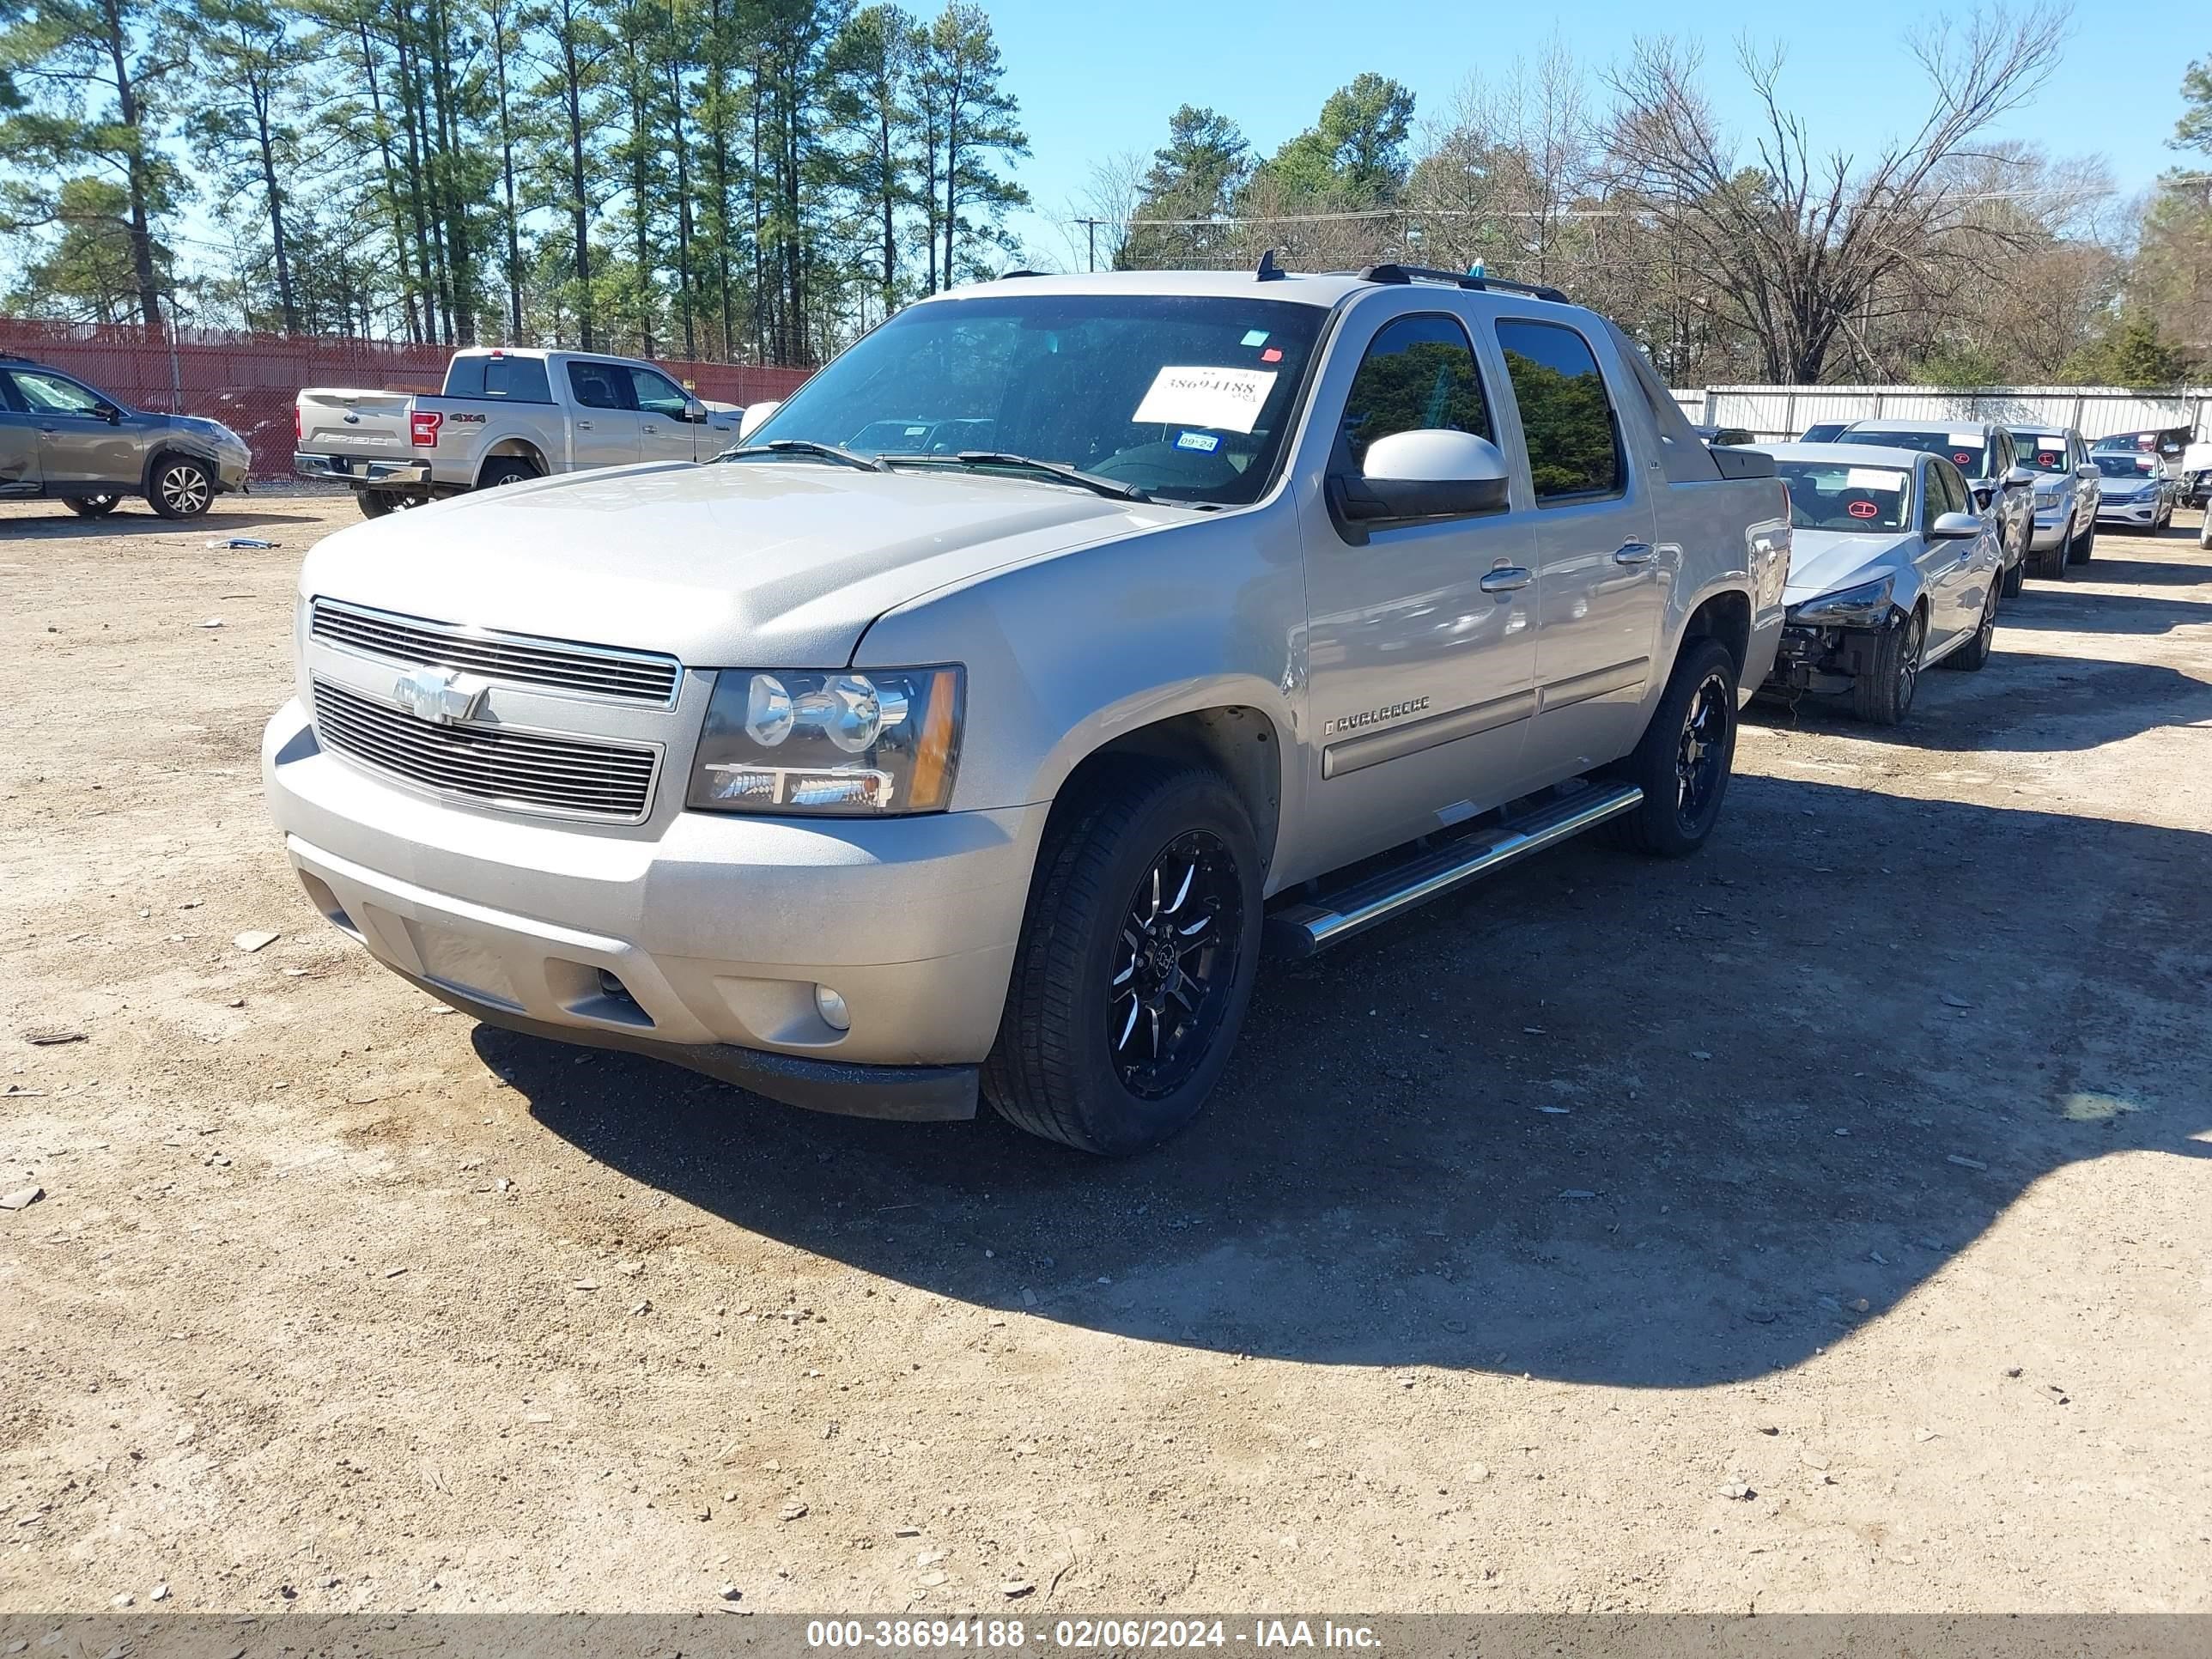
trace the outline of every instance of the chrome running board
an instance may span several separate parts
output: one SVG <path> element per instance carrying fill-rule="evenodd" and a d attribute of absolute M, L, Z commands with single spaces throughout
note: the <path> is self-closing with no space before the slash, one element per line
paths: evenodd
<path fill-rule="evenodd" d="M 1266 921 L 1266 940 L 1272 948 L 1294 957 L 1308 957 L 1402 913 L 1638 806 L 1644 796 L 1635 785 L 1598 785 L 1537 810 L 1437 847 L 1413 852 L 1386 867 L 1270 913 Z"/>

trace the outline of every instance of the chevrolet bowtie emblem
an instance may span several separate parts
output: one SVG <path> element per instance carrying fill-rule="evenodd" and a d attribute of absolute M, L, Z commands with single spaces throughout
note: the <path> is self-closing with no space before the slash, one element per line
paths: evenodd
<path fill-rule="evenodd" d="M 480 712 L 488 686 L 483 680 L 450 671 L 422 666 L 398 678 L 394 687 L 395 696 L 418 718 L 433 723 L 453 724 L 471 719 Z"/>

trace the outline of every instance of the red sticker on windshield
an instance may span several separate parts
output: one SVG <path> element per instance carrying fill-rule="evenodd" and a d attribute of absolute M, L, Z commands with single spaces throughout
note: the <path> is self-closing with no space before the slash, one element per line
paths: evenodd
<path fill-rule="evenodd" d="M 1260 361 L 1264 363 L 1271 363 L 1281 362 L 1284 354 L 1280 349 L 1270 347 L 1262 351 Z"/>
<path fill-rule="evenodd" d="M 1851 517 L 1861 519 L 1871 519 L 1877 515 L 1879 509 L 1876 504 L 1871 501 L 1861 500 L 1849 502 L 1847 510 Z"/>
<path fill-rule="evenodd" d="M 1971 464 L 1972 459 L 1972 453 L 1963 452 L 1954 452 L 1952 457 L 1954 464 L 1964 466 Z"/>

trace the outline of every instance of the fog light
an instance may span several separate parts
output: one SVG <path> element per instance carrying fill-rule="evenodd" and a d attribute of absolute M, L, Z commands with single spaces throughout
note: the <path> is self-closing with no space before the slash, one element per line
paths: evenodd
<path fill-rule="evenodd" d="M 850 1024 L 849 1010 L 843 997 L 835 990 L 824 985 L 816 985 L 815 999 L 818 1012 L 824 1022 L 839 1031 L 848 1031 Z"/>

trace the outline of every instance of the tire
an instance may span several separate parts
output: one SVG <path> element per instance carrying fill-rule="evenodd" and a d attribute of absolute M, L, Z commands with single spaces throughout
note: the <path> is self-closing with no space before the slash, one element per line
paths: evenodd
<path fill-rule="evenodd" d="M 2199 543 L 2200 549 L 2212 550 L 2212 507 L 2208 507 L 2203 520 L 2200 526 Z"/>
<path fill-rule="evenodd" d="M 2035 552 L 2036 568 L 2034 574 L 2039 580 L 2063 581 L 2068 579 L 2068 570 L 2070 561 L 2070 538 L 2062 538 L 2051 548 Z"/>
<path fill-rule="evenodd" d="M 541 477 L 538 469 L 526 460 L 514 457 L 502 457 L 487 460 L 479 474 L 476 486 L 477 489 L 492 489 Z"/>
<path fill-rule="evenodd" d="M 1615 840 L 1638 851 L 1657 856 L 1680 857 L 1698 850 L 1717 822 L 1730 776 L 1737 729 L 1738 679 L 1734 657 L 1720 641 L 1707 638 L 1686 641 L 1638 747 L 1610 773 L 1644 789 L 1644 800 L 1637 808 L 1613 821 Z"/>
<path fill-rule="evenodd" d="M 425 504 L 423 498 L 393 490 L 383 489 L 363 489 L 357 492 L 357 500 L 364 518 L 376 519 Z"/>
<path fill-rule="evenodd" d="M 2080 527 L 2068 544 L 2068 561 L 2070 565 L 2078 567 L 2090 564 L 2094 553 L 2096 531 L 2094 520 Z"/>
<path fill-rule="evenodd" d="M 1863 720 L 1893 726 L 1906 718 L 1914 700 L 1925 645 L 1925 613 L 1917 607 L 1902 625 L 1888 629 L 1881 636 L 1872 670 L 1856 678 L 1852 690 L 1854 713 Z"/>
<path fill-rule="evenodd" d="M 156 515 L 170 520 L 190 520 L 204 515 L 211 505 L 215 492 L 213 477 L 206 465 L 197 459 L 171 453 L 157 458 L 149 477 L 149 501 Z"/>
<path fill-rule="evenodd" d="M 2017 597 L 2023 590 L 2026 574 L 2025 562 L 2003 568 L 2000 581 L 2000 592 L 2004 598 Z"/>
<path fill-rule="evenodd" d="M 103 495 L 92 496 L 69 498 L 65 503 L 70 511 L 81 517 L 90 520 L 102 519 L 110 515 L 118 507 L 121 498 L 119 495 Z"/>
<path fill-rule="evenodd" d="M 1975 632 L 1968 642 L 1942 659 L 1938 666 L 1966 672 L 1978 672 L 1985 665 L 1993 652 L 1994 632 L 1999 605 L 1999 584 L 1993 580 L 1989 585 L 1989 592 Z"/>
<path fill-rule="evenodd" d="M 1128 763 L 1102 767 L 1054 817 L 1032 887 L 998 1039 L 982 1070 L 982 1092 L 1002 1117 L 1028 1132 L 1100 1156 L 1128 1156 L 1164 1141 L 1194 1117 L 1217 1083 L 1237 1035 L 1256 971 L 1261 932 L 1260 854 L 1241 801 L 1217 774 L 1200 768 Z M 1192 946 L 1178 915 L 1202 911 L 1195 928 L 1213 927 Z M 1172 892 L 1179 865 L 1189 872 L 1180 893 Z"/>

